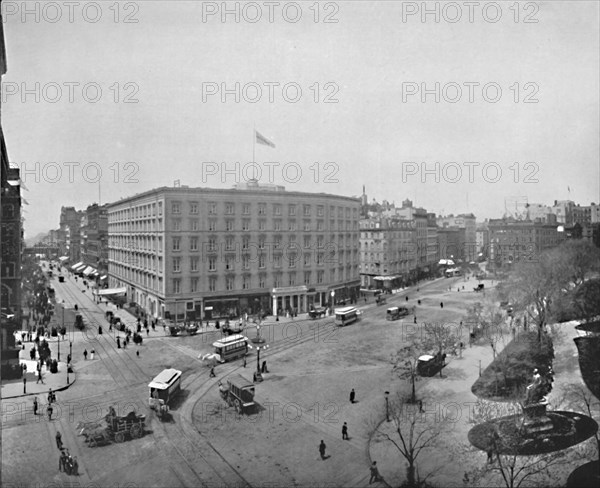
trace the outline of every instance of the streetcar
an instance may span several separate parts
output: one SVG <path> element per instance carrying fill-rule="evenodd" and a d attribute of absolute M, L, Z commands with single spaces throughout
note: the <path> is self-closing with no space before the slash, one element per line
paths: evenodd
<path fill-rule="evenodd" d="M 360 313 L 356 307 L 345 307 L 335 310 L 335 323 L 340 326 L 348 325 L 360 319 Z"/>
<path fill-rule="evenodd" d="M 150 408 L 155 409 L 161 416 L 168 411 L 168 405 L 176 395 L 180 392 L 181 386 L 181 380 L 182 372 L 175 369 L 165 369 L 149 383 L 149 404 Z"/>
<path fill-rule="evenodd" d="M 215 355 L 218 356 L 218 361 L 222 363 L 245 356 L 248 351 L 248 338 L 245 336 L 240 334 L 236 334 L 216 341 L 212 345 L 215 349 Z"/>
<path fill-rule="evenodd" d="M 398 319 L 409 314 L 409 310 L 405 307 L 392 307 L 387 309 L 386 318 L 389 321 Z"/>

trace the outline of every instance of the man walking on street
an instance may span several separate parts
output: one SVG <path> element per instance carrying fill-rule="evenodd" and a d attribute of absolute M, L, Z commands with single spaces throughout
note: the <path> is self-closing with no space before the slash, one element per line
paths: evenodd
<path fill-rule="evenodd" d="M 349 440 L 348 433 L 348 429 L 347 424 L 345 421 L 342 428 L 342 439 L 345 440 Z"/>
<path fill-rule="evenodd" d="M 214 366 L 212 367 L 211 368 L 209 377 L 216 377 L 214 370 Z"/>
<path fill-rule="evenodd" d="M 36 382 L 37 385 L 40 381 L 43 385 L 44 384 L 42 376 L 42 372 L 40 368 L 38 371 L 38 378 Z"/>
<path fill-rule="evenodd" d="M 61 451 L 63 446 L 61 432 L 57 431 L 56 436 L 56 440 L 57 448 Z"/>
<path fill-rule="evenodd" d="M 243 361 L 243 367 L 246 368 L 247 361 L 246 356 L 244 356 Z"/>
<path fill-rule="evenodd" d="M 369 483 L 370 485 L 373 481 L 377 482 L 381 480 L 380 476 L 379 475 L 376 461 L 373 461 L 373 462 L 370 468 L 370 478 Z"/>
<path fill-rule="evenodd" d="M 84 360 L 87 360 L 87 357 L 88 353 L 86 348 L 83 353 L 84 357 Z"/>
<path fill-rule="evenodd" d="M 350 401 L 351 403 L 355 403 L 355 391 L 353 388 L 350 393 Z"/>
<path fill-rule="evenodd" d="M 33 407 L 34 415 L 37 415 L 38 406 L 38 402 L 37 397 L 34 397 L 33 402 Z"/>
<path fill-rule="evenodd" d="M 52 412 L 53 414 L 53 409 L 50 403 L 47 408 L 48 418 L 50 420 L 51 420 Z"/>
<path fill-rule="evenodd" d="M 323 440 L 322 439 L 319 446 L 319 450 L 321 457 L 322 460 L 325 460 L 326 458 L 325 454 L 326 450 L 326 446 Z"/>

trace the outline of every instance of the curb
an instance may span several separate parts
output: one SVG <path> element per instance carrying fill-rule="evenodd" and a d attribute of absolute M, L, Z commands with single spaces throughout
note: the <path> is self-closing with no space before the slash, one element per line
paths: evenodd
<path fill-rule="evenodd" d="M 36 393 L 30 393 L 8 396 L 2 396 L 2 399 L 10 399 L 26 397 L 33 396 L 38 396 L 46 393 L 44 392 L 40 392 Z M 51 388 L 53 392 L 58 392 L 63 391 L 67 389 L 73 385 L 76 381 L 76 378 L 75 373 L 69 373 L 73 375 L 74 375 L 73 381 L 72 379 L 69 384 L 58 388 Z"/>

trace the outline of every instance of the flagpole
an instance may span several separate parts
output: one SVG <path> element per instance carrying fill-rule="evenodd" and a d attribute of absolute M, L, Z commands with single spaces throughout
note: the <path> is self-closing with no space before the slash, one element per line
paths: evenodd
<path fill-rule="evenodd" d="M 255 125 L 254 123 L 253 136 L 253 156 L 252 163 L 255 163 L 255 152 L 256 136 L 256 132 Z"/>

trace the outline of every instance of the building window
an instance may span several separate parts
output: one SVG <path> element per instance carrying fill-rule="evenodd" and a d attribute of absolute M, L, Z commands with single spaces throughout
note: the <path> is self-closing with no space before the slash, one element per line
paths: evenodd
<path fill-rule="evenodd" d="M 193 293 L 198 292 L 198 282 L 199 282 L 198 278 L 191 278 L 191 292 Z"/>
<path fill-rule="evenodd" d="M 242 260 L 243 265 L 243 269 L 247 270 L 248 269 L 250 268 L 250 256 L 248 255 L 243 255 Z"/>
<path fill-rule="evenodd" d="M 214 257 L 209 257 L 208 262 L 208 270 L 211 271 L 216 271 L 216 258 Z"/>
<path fill-rule="evenodd" d="M 208 213 L 211 215 L 216 215 L 217 213 L 217 204 L 213 202 L 210 202 L 208 205 Z"/>
<path fill-rule="evenodd" d="M 274 236 L 274 249 L 281 249 L 281 240 L 282 240 L 281 236 L 277 235 L 279 236 Z"/>
<path fill-rule="evenodd" d="M 226 240 L 226 249 L 227 251 L 231 251 L 234 250 L 234 238 L 232 237 L 227 237 Z"/>
<path fill-rule="evenodd" d="M 192 231 L 198 231 L 199 229 L 199 221 L 196 219 L 190 219 L 190 227 Z"/>
<path fill-rule="evenodd" d="M 180 268 L 181 260 L 180 258 L 173 258 L 173 272 L 180 272 L 181 270 Z"/>
<path fill-rule="evenodd" d="M 289 273 L 289 286 L 295 286 L 296 282 L 296 274 L 294 273 Z"/>
<path fill-rule="evenodd" d="M 210 237 L 208 241 L 207 251 L 210 252 L 215 252 L 216 250 L 216 241 L 214 237 Z"/>
<path fill-rule="evenodd" d="M 210 277 L 209 280 L 209 291 L 213 292 L 216 291 L 216 278 L 214 277 Z"/>
<path fill-rule="evenodd" d="M 248 289 L 249 287 L 250 277 L 246 276 L 244 276 L 243 279 L 242 288 L 244 289 Z"/>
<path fill-rule="evenodd" d="M 296 231 L 297 229 L 296 225 L 296 221 L 294 220 L 290 220 L 288 224 L 288 230 L 291 231 Z"/>
<path fill-rule="evenodd" d="M 304 247 L 306 250 L 310 249 L 311 245 L 311 236 L 304 236 Z"/>
<path fill-rule="evenodd" d="M 289 268 L 295 268 L 296 266 L 297 257 L 295 253 L 291 253 L 288 257 L 288 264 Z"/>
<path fill-rule="evenodd" d="M 226 203 L 225 206 L 225 214 L 229 215 L 233 215 L 235 210 L 235 206 L 234 203 Z"/>
<path fill-rule="evenodd" d="M 264 254 L 259 254 L 258 257 L 258 266 L 260 269 L 264 269 L 265 267 L 265 258 Z"/>
<path fill-rule="evenodd" d="M 234 288 L 234 278 L 232 277 L 227 277 L 226 280 L 226 290 L 229 291 L 233 290 Z"/>
<path fill-rule="evenodd" d="M 309 205 L 304 205 L 303 208 L 303 212 L 304 216 L 311 216 L 311 206 Z"/>
<path fill-rule="evenodd" d="M 259 203 L 258 206 L 258 214 L 261 215 L 266 215 L 266 204 L 264 203 Z"/>
<path fill-rule="evenodd" d="M 172 213 L 175 214 L 180 214 L 181 212 L 180 207 L 180 203 L 178 202 L 172 202 Z"/>
<path fill-rule="evenodd" d="M 311 273 L 310 271 L 306 271 L 305 273 L 304 271 L 304 283 L 305 285 L 309 285 L 311 280 Z"/>
<path fill-rule="evenodd" d="M 246 236 L 244 236 L 242 240 L 242 249 L 244 250 L 248 250 L 250 241 L 250 238 Z"/>
<path fill-rule="evenodd" d="M 289 215 L 291 216 L 295 216 L 296 214 L 296 205 L 292 205 L 294 204 L 290 205 L 289 206 Z"/>
<path fill-rule="evenodd" d="M 249 215 L 250 213 L 250 204 L 246 203 L 244 204 L 243 205 L 243 214 L 245 215 Z"/>
<path fill-rule="evenodd" d="M 198 239 L 197 237 L 193 237 L 191 238 L 190 239 L 190 250 L 193 251 L 198 251 Z"/>
<path fill-rule="evenodd" d="M 305 253 L 303 254 L 304 260 L 304 266 L 310 266 L 311 256 L 310 254 Z"/>
<path fill-rule="evenodd" d="M 319 252 L 318 254 L 317 252 L 317 265 L 323 265 L 324 257 L 324 253 Z"/>
<path fill-rule="evenodd" d="M 260 249 L 264 249 L 265 247 L 265 237 L 261 236 L 260 238 L 259 236 L 258 247 Z"/>
<path fill-rule="evenodd" d="M 197 202 L 191 202 L 190 207 L 191 205 L 190 212 L 190 213 L 194 214 L 198 214 L 199 212 L 199 206 Z"/>
<path fill-rule="evenodd" d="M 181 221 L 177 219 L 175 220 L 173 220 L 173 230 L 176 231 L 180 231 L 181 229 Z"/>
<path fill-rule="evenodd" d="M 274 279 L 273 280 L 274 284 L 274 288 L 278 288 L 280 285 L 280 276 L 278 275 L 274 275 Z"/>
<path fill-rule="evenodd" d="M 259 232 L 260 231 L 265 231 L 266 227 L 266 221 L 264 220 L 259 220 L 258 225 Z"/>
<path fill-rule="evenodd" d="M 180 279 L 173 279 L 173 293 L 177 294 L 181 292 L 180 290 L 180 286 L 181 282 Z"/>
<path fill-rule="evenodd" d="M 274 267 L 276 268 L 280 268 L 281 266 L 281 256 L 279 255 L 275 255 L 274 257 L 273 255 L 273 259 Z"/>
<path fill-rule="evenodd" d="M 265 275 L 261 275 L 263 274 L 259 275 L 259 288 L 265 288 Z"/>
<path fill-rule="evenodd" d="M 277 204 L 275 204 L 273 205 L 274 215 L 281 215 L 281 205 Z"/>
<path fill-rule="evenodd" d="M 216 220 L 212 219 L 209 219 L 208 224 L 208 230 L 212 232 L 216 231 Z"/>
<path fill-rule="evenodd" d="M 198 258 L 192 258 L 190 267 L 192 272 L 197 272 L 198 270 Z"/>
<path fill-rule="evenodd" d="M 305 220 L 304 223 L 304 231 L 310 231 L 311 229 L 311 222 L 307 220 Z"/>
<path fill-rule="evenodd" d="M 226 223 L 226 231 L 233 231 L 234 225 L 232 220 L 227 220 Z"/>
<path fill-rule="evenodd" d="M 225 260 L 225 269 L 228 270 L 233 270 L 233 266 L 234 260 L 232 257 L 226 257 Z"/>
<path fill-rule="evenodd" d="M 172 240 L 173 246 L 172 250 L 175 251 L 180 251 L 180 238 L 178 237 L 173 237 L 173 242 Z"/>
<path fill-rule="evenodd" d="M 317 274 L 317 284 L 322 284 L 323 282 L 324 275 L 324 271 L 318 271 Z"/>
<path fill-rule="evenodd" d="M 317 216 L 322 217 L 324 214 L 324 207 L 322 206 L 318 206 L 317 209 Z"/>
<path fill-rule="evenodd" d="M 280 231 L 281 229 L 281 220 L 276 219 L 276 220 L 273 221 L 274 231 Z"/>
<path fill-rule="evenodd" d="M 323 231 L 323 222 L 324 221 L 321 220 L 317 221 L 317 231 Z"/>
<path fill-rule="evenodd" d="M 249 231 L 250 227 L 250 220 L 246 219 L 244 219 L 242 225 L 242 230 L 245 231 Z"/>

